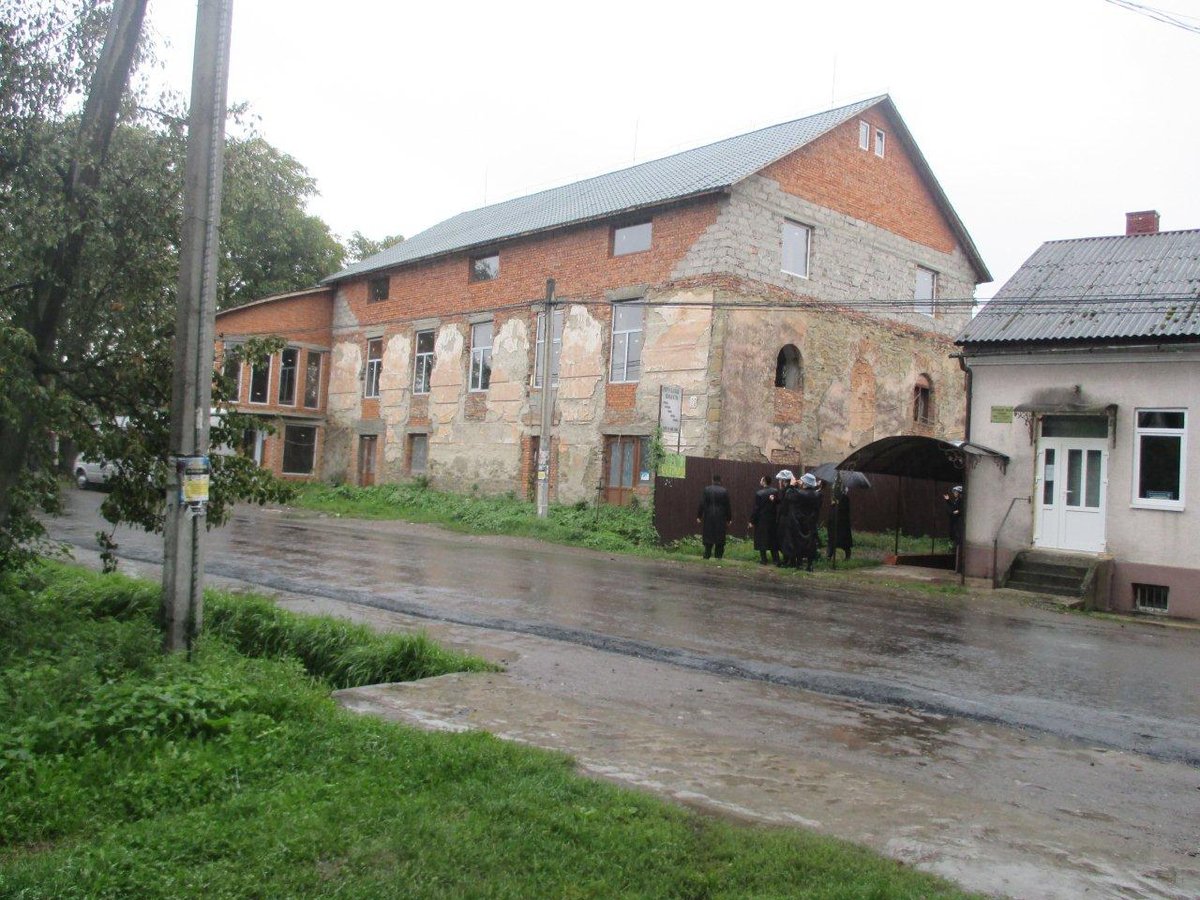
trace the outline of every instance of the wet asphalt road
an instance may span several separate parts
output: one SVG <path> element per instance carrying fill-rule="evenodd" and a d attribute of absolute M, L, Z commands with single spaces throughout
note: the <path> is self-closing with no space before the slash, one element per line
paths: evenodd
<path fill-rule="evenodd" d="M 800 688 L 826 695 L 1011 727 L 1200 768 L 1200 630 L 1091 619 L 998 601 L 994 604 L 947 597 L 915 598 L 862 588 L 830 589 L 771 571 L 748 571 L 639 560 L 507 539 L 466 536 L 398 523 L 370 523 L 248 508 L 209 536 L 206 571 L 295 595 L 352 603 L 439 622 L 529 635 L 732 678 Z M 73 491 L 66 516 L 51 523 L 53 537 L 93 549 L 99 494 Z M 125 530 L 118 533 L 119 556 L 148 563 L 161 561 L 161 538 Z"/>

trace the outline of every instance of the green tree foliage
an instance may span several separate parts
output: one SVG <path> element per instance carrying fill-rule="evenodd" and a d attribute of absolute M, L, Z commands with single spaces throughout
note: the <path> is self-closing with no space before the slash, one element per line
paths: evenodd
<path fill-rule="evenodd" d="M 277 149 L 255 134 L 230 140 L 226 146 L 218 307 L 227 308 L 275 294 L 310 286 L 342 266 L 345 251 L 321 219 L 305 212 L 304 203 L 317 193 L 315 182 L 296 159 Z"/>
<path fill-rule="evenodd" d="M 352 233 L 346 244 L 346 253 L 350 262 L 357 262 L 375 255 L 380 252 L 404 241 L 404 235 L 394 235 L 385 237 L 379 240 L 374 240 L 367 237 L 357 230 Z"/>
<path fill-rule="evenodd" d="M 146 113 L 146 102 L 106 75 L 105 34 L 116 7 L 101 0 L 0 0 L 0 570 L 21 560 L 42 531 L 36 513 L 56 510 L 55 442 L 70 443 L 91 457 L 115 462 L 119 470 L 103 508 L 109 520 L 159 528 L 168 439 L 178 254 L 187 130 L 180 109 Z M 315 187 L 299 163 L 255 135 L 231 139 L 225 184 L 227 219 L 222 230 L 221 291 L 226 304 L 308 286 L 341 265 L 343 251 L 321 221 L 302 212 Z M 285 497 L 288 489 L 241 455 L 215 454 L 209 524 L 221 523 L 235 499 L 263 501 Z M 212 447 L 235 447 L 250 420 L 224 411 L 213 424 Z M 121 101 L 110 104 L 111 127 L 104 133 L 95 93 L 102 88 Z M 229 387 L 216 379 L 213 401 L 220 407 Z M 246 354 L 269 352 L 269 344 L 247 347 Z"/>

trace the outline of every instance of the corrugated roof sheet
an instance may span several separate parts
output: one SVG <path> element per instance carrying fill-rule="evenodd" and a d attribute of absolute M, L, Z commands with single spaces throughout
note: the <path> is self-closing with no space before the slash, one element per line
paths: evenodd
<path fill-rule="evenodd" d="M 456 215 L 402 242 L 326 278 L 326 282 L 491 243 L 516 236 L 595 219 L 729 187 L 887 98 L 883 95 L 624 169 Z"/>
<path fill-rule="evenodd" d="M 1200 229 L 1147 234 L 1052 241 L 1042 245 L 958 336 L 959 344 L 1195 337 L 1200 335 Z"/>

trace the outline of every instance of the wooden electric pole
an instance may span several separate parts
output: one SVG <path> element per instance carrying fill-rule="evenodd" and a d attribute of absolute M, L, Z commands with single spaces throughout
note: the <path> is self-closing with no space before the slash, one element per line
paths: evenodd
<path fill-rule="evenodd" d="M 190 110 L 175 343 L 175 358 L 171 410 L 170 474 L 165 519 L 162 610 L 165 626 L 164 646 L 167 651 L 190 650 L 202 623 L 205 510 L 208 494 L 208 459 L 214 353 L 214 325 L 232 0 L 199 0 Z"/>
<path fill-rule="evenodd" d="M 554 324 L 555 279 L 548 279 L 546 285 L 543 331 L 544 340 L 540 355 L 540 364 L 542 376 L 541 391 L 541 412 L 537 466 L 537 517 L 547 518 L 549 501 L 552 417 L 554 400 L 552 368 L 552 351 Z"/>

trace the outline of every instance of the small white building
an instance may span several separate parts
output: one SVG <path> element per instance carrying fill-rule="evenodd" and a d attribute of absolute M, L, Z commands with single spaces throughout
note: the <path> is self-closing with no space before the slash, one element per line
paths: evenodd
<path fill-rule="evenodd" d="M 1002 580 L 1023 549 L 1079 554 L 1112 561 L 1096 591 L 1112 610 L 1157 612 L 1179 617 L 1200 617 L 1200 230 L 1159 232 L 1157 212 L 1128 213 L 1126 235 L 1046 242 L 1042 245 L 961 333 L 962 363 L 969 373 L 968 438 L 1010 456 L 1007 467 L 977 466 L 969 474 L 966 508 L 965 562 L 967 574 Z"/>

